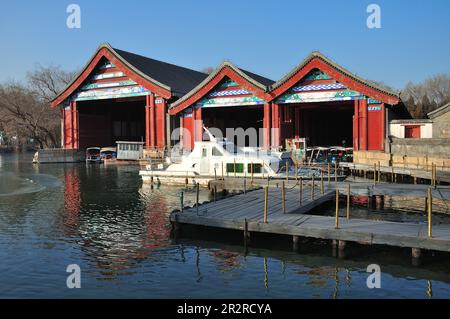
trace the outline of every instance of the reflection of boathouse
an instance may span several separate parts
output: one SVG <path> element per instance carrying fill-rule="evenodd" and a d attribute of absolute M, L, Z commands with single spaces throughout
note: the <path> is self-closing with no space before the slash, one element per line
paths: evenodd
<path fill-rule="evenodd" d="M 171 143 L 170 134 L 175 128 L 183 127 L 181 139 L 185 148 L 191 149 L 194 141 L 202 139 L 201 129 L 202 124 L 220 129 L 241 127 L 261 129 L 263 134 L 259 135 L 258 144 L 267 148 L 285 146 L 285 139 L 306 137 L 310 146 L 346 145 L 360 151 L 371 150 L 384 151 L 387 138 L 387 124 L 389 120 L 398 117 L 404 109 L 397 94 L 353 74 L 316 51 L 277 82 L 239 68 L 228 62 L 223 63 L 209 75 L 189 69 L 158 61 L 114 48 L 106 44 L 100 47 L 82 71 L 65 90 L 51 102 L 51 106 L 61 106 L 63 119 L 63 148 L 76 149 L 91 146 L 111 146 L 118 140 L 135 141 L 145 141 L 146 147 L 164 149 Z"/>

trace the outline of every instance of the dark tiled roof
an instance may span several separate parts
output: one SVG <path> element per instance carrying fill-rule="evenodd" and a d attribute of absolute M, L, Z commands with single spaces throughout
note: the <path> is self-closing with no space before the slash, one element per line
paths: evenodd
<path fill-rule="evenodd" d="M 243 69 L 239 68 L 240 70 L 246 74 L 246 75 L 260 83 L 266 86 L 269 86 L 271 85 L 276 82 L 272 80 L 264 77 L 260 75 L 253 73 Z"/>
<path fill-rule="evenodd" d="M 204 73 L 172 64 L 156 60 L 143 56 L 126 51 L 114 48 L 113 50 L 124 59 L 124 60 L 149 77 L 171 88 L 172 94 L 177 96 L 181 96 L 187 93 L 199 83 L 205 79 L 208 75 Z"/>

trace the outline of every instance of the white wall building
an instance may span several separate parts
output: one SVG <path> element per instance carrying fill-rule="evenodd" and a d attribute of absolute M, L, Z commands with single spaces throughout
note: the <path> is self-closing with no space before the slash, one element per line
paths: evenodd
<path fill-rule="evenodd" d="M 396 138 L 433 138 L 433 124 L 432 120 L 426 119 L 410 119 L 408 120 L 394 120 L 390 121 L 389 126 L 389 135 Z"/>

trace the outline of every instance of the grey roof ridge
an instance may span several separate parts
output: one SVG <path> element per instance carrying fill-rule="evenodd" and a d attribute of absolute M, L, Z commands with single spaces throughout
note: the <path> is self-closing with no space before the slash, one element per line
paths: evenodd
<path fill-rule="evenodd" d="M 396 93 L 381 87 L 373 82 L 362 78 L 351 72 L 345 68 L 341 66 L 318 51 L 313 51 L 299 64 L 279 80 L 270 87 L 271 91 L 275 89 L 281 85 L 289 79 L 315 57 L 319 58 L 332 67 L 351 78 L 361 83 L 373 88 L 386 94 L 394 96 L 398 98 L 400 97 L 400 93 Z"/>
<path fill-rule="evenodd" d="M 267 92 L 269 87 L 261 83 L 251 77 L 245 73 L 245 71 L 241 69 L 236 66 L 229 60 L 225 60 L 211 73 L 201 82 L 196 86 L 189 92 L 182 97 L 171 104 L 169 108 L 173 108 L 177 106 L 188 99 L 201 89 L 205 85 L 211 81 L 223 68 L 228 66 L 240 76 L 249 82 Z"/>
<path fill-rule="evenodd" d="M 441 114 L 446 112 L 445 109 L 449 108 L 450 110 L 450 102 L 449 102 L 438 108 L 428 113 L 427 112 L 427 116 L 431 119 L 432 119 L 441 115 Z"/>
<path fill-rule="evenodd" d="M 161 83 L 145 74 L 131 64 L 118 53 L 108 42 L 105 42 L 100 44 L 97 48 L 94 53 L 81 70 L 74 77 L 71 82 L 66 85 L 56 96 L 55 98 L 50 101 L 50 103 L 57 99 L 60 95 L 68 89 L 81 75 L 93 60 L 98 53 L 103 47 L 111 51 L 117 58 L 134 72 L 148 81 L 153 83 L 167 90 L 171 91 L 170 87 L 162 83 Z"/>

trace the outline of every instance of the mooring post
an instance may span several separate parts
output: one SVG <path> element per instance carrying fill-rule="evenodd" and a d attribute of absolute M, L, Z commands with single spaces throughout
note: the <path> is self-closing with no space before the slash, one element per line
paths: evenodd
<path fill-rule="evenodd" d="M 186 171 L 185 185 L 185 189 L 189 188 L 188 187 L 188 174 Z"/>
<path fill-rule="evenodd" d="M 197 181 L 196 186 L 196 213 L 198 216 L 199 210 L 199 184 Z"/>
<path fill-rule="evenodd" d="M 394 183 L 394 167 L 392 162 L 391 171 L 391 183 Z"/>
<path fill-rule="evenodd" d="M 335 165 L 335 169 L 334 173 L 335 177 L 335 183 L 337 183 L 338 169 L 338 163 L 336 158 Z"/>
<path fill-rule="evenodd" d="M 185 192 L 181 191 L 180 196 L 180 212 L 182 213 L 184 209 L 184 193 Z"/>
<path fill-rule="evenodd" d="M 264 223 L 267 223 L 268 221 L 267 217 L 268 213 L 268 187 L 267 185 L 264 189 Z"/>
<path fill-rule="evenodd" d="M 324 194 L 324 184 L 323 175 L 323 171 L 321 168 L 321 194 Z"/>
<path fill-rule="evenodd" d="M 298 180 L 298 163 L 299 162 L 295 161 L 295 169 L 294 167 L 295 171 L 295 179 L 297 183 Z"/>
<path fill-rule="evenodd" d="M 434 185 L 433 185 L 435 189 L 437 186 L 437 166 L 434 162 Z"/>
<path fill-rule="evenodd" d="M 328 177 L 328 186 L 330 186 L 330 179 L 331 181 L 330 172 L 331 174 L 330 170 L 331 172 L 330 162 L 327 163 Z"/>
<path fill-rule="evenodd" d="M 335 202 L 335 207 L 336 205 L 335 212 L 335 228 L 338 229 L 339 229 L 339 191 L 340 190 L 336 189 Z"/>
<path fill-rule="evenodd" d="M 224 180 L 224 171 L 223 162 L 221 162 L 221 172 L 222 180 Z"/>
<path fill-rule="evenodd" d="M 216 182 L 217 178 L 216 169 L 214 166 L 214 179 Z"/>
<path fill-rule="evenodd" d="M 347 221 L 347 223 L 350 219 L 350 199 L 351 187 L 349 182 L 347 192 Z"/>
<path fill-rule="evenodd" d="M 302 204 L 302 200 L 303 186 L 303 182 L 302 177 L 300 177 L 299 184 L 299 201 L 300 205 Z"/>
<path fill-rule="evenodd" d="M 253 188 L 253 179 L 254 173 L 253 166 L 253 162 L 251 162 L 251 184 Z"/>
<path fill-rule="evenodd" d="M 286 161 L 286 183 L 288 183 L 289 179 L 289 163 L 290 162 Z"/>
<path fill-rule="evenodd" d="M 376 163 L 374 163 L 373 179 L 374 188 L 376 185 L 376 174 L 377 176 L 376 171 L 377 173 Z"/>
<path fill-rule="evenodd" d="M 246 171 L 244 174 L 243 189 L 245 195 L 246 193 Z"/>
<path fill-rule="evenodd" d="M 150 179 L 151 188 L 153 191 L 154 185 L 154 179 L 152 175 Z"/>
<path fill-rule="evenodd" d="M 379 160 L 378 162 L 378 184 L 380 183 L 381 179 L 381 165 Z"/>
<path fill-rule="evenodd" d="M 282 205 L 283 213 L 287 212 L 286 211 L 285 198 L 285 183 L 286 182 L 282 181 L 282 190 L 281 188 L 282 194 Z"/>
<path fill-rule="evenodd" d="M 244 220 L 244 224 L 243 228 L 244 232 L 244 243 L 245 247 L 247 245 L 247 241 L 249 238 L 248 227 L 248 223 L 246 217 Z"/>
<path fill-rule="evenodd" d="M 433 184 L 434 174 L 433 163 L 431 163 L 431 171 L 430 186 L 434 187 L 432 186 L 434 186 Z"/>
<path fill-rule="evenodd" d="M 216 201 L 216 197 L 217 189 L 217 185 L 214 185 L 213 192 L 213 196 L 214 204 Z"/>
<path fill-rule="evenodd" d="M 315 182 L 314 173 L 312 176 L 312 188 L 311 195 L 311 199 L 314 200 L 315 186 Z"/>
<path fill-rule="evenodd" d="M 430 187 L 428 190 L 428 198 L 427 202 L 428 206 L 428 238 L 431 238 L 432 236 L 432 191 Z"/>

